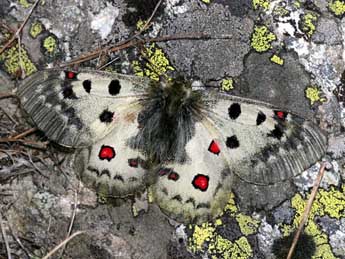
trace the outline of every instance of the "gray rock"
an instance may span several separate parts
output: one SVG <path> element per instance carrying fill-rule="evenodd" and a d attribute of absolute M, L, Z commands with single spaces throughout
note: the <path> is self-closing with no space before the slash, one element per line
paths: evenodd
<path fill-rule="evenodd" d="M 316 43 L 325 43 L 328 45 L 334 45 L 341 44 L 342 40 L 342 36 L 338 28 L 338 26 L 334 19 L 324 18 L 325 17 L 320 17 L 317 24 L 316 29 L 312 37 L 312 41 Z"/>
<path fill-rule="evenodd" d="M 243 70 L 243 59 L 250 49 L 250 37 L 253 26 L 253 21 L 248 18 L 240 18 L 232 15 L 226 6 L 214 3 L 206 9 L 196 6 L 192 6 L 188 13 L 180 13 L 174 19 L 170 19 L 164 22 L 163 27 L 163 34 L 171 35 L 181 33 L 186 33 L 190 35 L 193 33 L 204 33 L 216 38 L 226 34 L 232 37 L 230 39 L 186 40 L 172 41 L 161 45 L 176 69 L 180 73 L 197 76 L 205 81 L 212 79 L 218 79 L 227 76 L 238 76 Z"/>
<path fill-rule="evenodd" d="M 287 53 L 281 56 L 284 60 L 284 65 L 280 66 L 270 61 L 270 54 L 265 54 L 251 53 L 245 60 L 245 70 L 241 76 L 239 86 L 235 89 L 234 93 L 241 96 L 259 100 L 270 103 L 280 108 L 293 111 L 307 118 L 312 117 L 313 113 L 307 100 L 305 97 L 305 89 L 309 83 L 309 76 L 298 62 L 297 56 L 291 53 Z"/>

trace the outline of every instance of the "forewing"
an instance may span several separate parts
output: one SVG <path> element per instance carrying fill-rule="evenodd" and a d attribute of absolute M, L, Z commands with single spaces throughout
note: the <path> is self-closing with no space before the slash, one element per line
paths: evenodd
<path fill-rule="evenodd" d="M 88 146 L 107 135 L 114 127 L 118 121 L 118 114 L 120 114 L 130 106 L 137 105 L 136 102 L 148 84 L 146 80 L 136 77 L 127 76 L 119 74 L 84 70 L 78 73 L 64 71 L 62 70 L 48 70 L 39 72 L 30 77 L 22 82 L 18 89 L 18 95 L 21 101 L 22 107 L 31 118 L 35 125 L 46 134 L 49 139 L 56 142 L 61 145 L 69 147 L 77 147 Z"/>
<path fill-rule="evenodd" d="M 323 132 L 313 123 L 289 112 L 283 111 L 260 102 L 224 95 L 217 99 L 209 108 L 207 117 L 215 129 L 219 133 L 220 145 L 230 166 L 231 171 L 247 182 L 265 185 L 283 181 L 292 177 L 302 172 L 316 162 L 324 155 L 327 145 L 327 139 Z"/>
<path fill-rule="evenodd" d="M 157 170 L 158 178 L 157 183 L 152 187 L 155 200 L 163 211 L 173 218 L 181 222 L 194 222 L 199 223 L 215 217 L 221 213 L 229 198 L 231 181 L 231 176 L 226 159 L 221 152 L 219 154 L 219 148 L 218 141 L 212 131 L 208 128 L 207 121 L 195 122 L 195 134 L 185 146 L 187 156 L 185 163 L 168 163 L 161 167 Z"/>

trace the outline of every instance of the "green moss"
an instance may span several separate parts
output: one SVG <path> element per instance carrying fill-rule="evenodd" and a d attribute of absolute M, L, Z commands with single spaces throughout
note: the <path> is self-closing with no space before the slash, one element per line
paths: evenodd
<path fill-rule="evenodd" d="M 54 54 L 56 52 L 57 46 L 57 39 L 52 35 L 51 35 L 47 37 L 43 40 L 43 46 L 47 53 L 50 54 Z"/>
<path fill-rule="evenodd" d="M 345 12 L 345 2 L 340 0 L 332 0 L 334 1 L 330 1 L 328 6 L 330 11 L 337 16 L 343 16 Z"/>
<path fill-rule="evenodd" d="M 153 43 L 148 47 L 143 50 L 141 54 L 148 61 L 143 64 L 141 64 L 137 61 L 133 61 L 132 64 L 133 69 L 135 74 L 139 76 L 144 76 L 148 77 L 153 80 L 158 81 L 162 75 L 167 77 L 167 72 L 169 71 L 173 71 L 174 69 L 170 64 L 169 59 L 165 56 L 164 52 Z"/>
<path fill-rule="evenodd" d="M 316 27 L 315 25 L 318 19 L 318 17 L 316 14 L 312 13 L 307 13 L 303 16 L 302 21 L 302 26 L 301 30 L 308 36 L 309 39 L 312 36 L 315 31 Z"/>
<path fill-rule="evenodd" d="M 233 89 L 234 89 L 234 87 L 233 83 L 234 83 L 232 78 L 226 78 L 228 79 L 223 79 L 221 85 L 221 89 L 224 91 L 229 91 Z"/>
<path fill-rule="evenodd" d="M 31 37 L 36 38 L 43 30 L 43 25 L 39 22 L 38 21 L 33 23 L 32 22 L 29 32 L 31 36 Z"/>
<path fill-rule="evenodd" d="M 270 59 L 272 62 L 282 66 L 284 63 L 284 59 L 283 59 L 277 55 L 275 53 Z"/>
<path fill-rule="evenodd" d="M 315 217 L 317 216 L 321 217 L 326 215 L 332 218 L 339 219 L 345 216 L 343 212 L 345 208 L 345 198 L 344 194 L 345 190 L 345 186 L 342 186 L 341 190 L 337 190 L 335 187 L 331 187 L 329 191 L 324 190 L 320 189 L 316 197 L 309 215 L 308 220 L 305 226 L 305 233 L 313 237 L 316 245 L 316 250 L 315 255 L 311 258 L 316 259 L 327 258 L 329 259 L 338 258 L 332 253 L 332 249 L 329 243 L 328 237 L 315 222 Z M 295 210 L 295 216 L 291 225 L 283 224 L 281 228 L 285 236 L 289 235 L 291 233 L 296 229 L 297 229 L 302 217 L 304 210 L 305 206 L 310 195 L 306 195 L 308 196 L 304 200 L 300 194 L 296 194 L 291 200 L 291 205 Z"/>
<path fill-rule="evenodd" d="M 23 44 L 19 52 L 18 45 L 19 44 L 16 44 L 2 53 L 0 56 L 0 61 L 3 65 L 6 72 L 16 77 L 21 70 L 23 69 L 24 74 L 27 76 L 37 71 L 36 67 L 35 66 L 30 59 L 26 50 L 25 50 Z"/>
<path fill-rule="evenodd" d="M 252 5 L 254 10 L 257 10 L 258 8 L 262 8 L 266 10 L 268 10 L 270 6 L 270 1 L 268 0 L 252 0 Z"/>
<path fill-rule="evenodd" d="M 326 98 L 322 97 L 321 98 L 322 93 L 318 86 L 310 86 L 306 88 L 305 93 L 307 99 L 309 99 L 311 105 L 312 105 L 316 102 L 322 102 L 326 101 Z"/>
<path fill-rule="evenodd" d="M 254 29 L 251 40 L 251 46 L 258 52 L 264 52 L 272 48 L 271 43 L 272 41 L 276 40 L 276 36 L 271 32 L 270 32 L 266 26 L 255 26 Z"/>

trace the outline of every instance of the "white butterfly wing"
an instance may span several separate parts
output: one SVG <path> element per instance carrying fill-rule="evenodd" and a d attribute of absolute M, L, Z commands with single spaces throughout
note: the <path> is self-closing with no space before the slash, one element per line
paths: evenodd
<path fill-rule="evenodd" d="M 265 104 L 246 99 L 224 95 L 219 98 L 216 103 L 210 106 L 208 115 L 209 119 L 216 131 L 218 131 L 220 142 L 230 167 L 231 171 L 247 182 L 265 185 L 283 181 L 292 177 L 302 172 L 320 159 L 326 151 L 327 145 L 327 139 L 323 132 L 313 123 L 289 112 L 283 111 Z"/>
<path fill-rule="evenodd" d="M 158 180 L 152 188 L 155 200 L 163 211 L 173 218 L 181 222 L 202 222 L 220 214 L 228 200 L 230 191 L 231 181 L 231 173 L 226 160 L 222 153 L 219 153 L 219 146 L 218 141 L 208 129 L 205 121 L 195 122 L 195 134 L 185 146 L 187 157 L 185 163 L 167 163 L 157 171 Z"/>
<path fill-rule="evenodd" d="M 145 158 L 140 152 L 131 148 L 127 142 L 132 137 L 136 135 L 138 131 L 137 117 L 141 109 L 141 105 L 138 101 L 148 84 L 147 80 L 136 77 L 127 76 L 119 74 L 84 70 L 78 73 L 55 70 L 51 70 L 37 73 L 23 82 L 19 88 L 18 93 L 23 108 L 40 130 L 44 132 L 49 139 L 63 146 L 78 148 L 74 167 L 86 184 L 95 188 L 104 194 L 122 196 L 136 192 L 144 187 L 146 181 Z"/>
<path fill-rule="evenodd" d="M 91 146 L 77 153 L 74 167 L 76 172 L 80 174 L 81 178 L 88 186 L 92 187 L 104 195 L 117 196 L 124 196 L 129 194 L 133 194 L 144 189 L 148 181 L 147 166 L 146 168 L 145 156 L 138 151 L 130 148 L 129 143 L 130 138 L 138 133 L 138 126 L 137 119 L 138 113 L 136 110 L 130 111 L 128 108 L 125 113 L 119 115 L 118 122 L 114 127 L 111 133 Z"/>
<path fill-rule="evenodd" d="M 36 73 L 35 75 L 23 81 L 18 90 L 18 95 L 21 101 L 22 107 L 29 115 L 38 128 L 44 132 L 48 138 L 63 146 L 72 147 L 88 146 L 107 135 L 118 121 L 118 115 L 135 102 L 148 84 L 146 80 L 136 77 L 127 76 L 119 74 L 84 70 L 79 73 L 67 72 L 60 70 L 50 70 Z"/>

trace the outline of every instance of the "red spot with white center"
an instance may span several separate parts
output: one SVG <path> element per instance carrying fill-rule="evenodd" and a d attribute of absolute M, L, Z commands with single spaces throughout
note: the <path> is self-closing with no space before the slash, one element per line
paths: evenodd
<path fill-rule="evenodd" d="M 279 111 L 274 111 L 275 114 L 279 119 L 284 120 L 286 119 L 288 113 L 287 112 Z"/>
<path fill-rule="evenodd" d="M 111 161 L 116 155 L 115 149 L 113 147 L 106 145 L 102 145 L 101 149 L 100 149 L 99 153 L 98 157 L 99 155 L 100 160 L 106 160 Z"/>
<path fill-rule="evenodd" d="M 221 151 L 218 143 L 214 140 L 212 140 L 209 146 L 208 151 L 214 154 L 218 155 L 220 152 Z"/>
<path fill-rule="evenodd" d="M 194 188 L 198 189 L 204 192 L 208 189 L 209 183 L 209 177 L 206 175 L 199 174 L 195 176 L 192 182 Z"/>
<path fill-rule="evenodd" d="M 129 159 L 128 162 L 129 166 L 132 167 L 137 168 L 139 163 L 138 159 Z"/>
<path fill-rule="evenodd" d="M 170 180 L 177 181 L 179 179 L 179 175 L 175 172 L 170 172 L 168 176 L 169 181 Z"/>
<path fill-rule="evenodd" d="M 68 79 L 75 79 L 77 75 L 77 73 L 70 71 L 65 71 L 66 77 Z"/>

